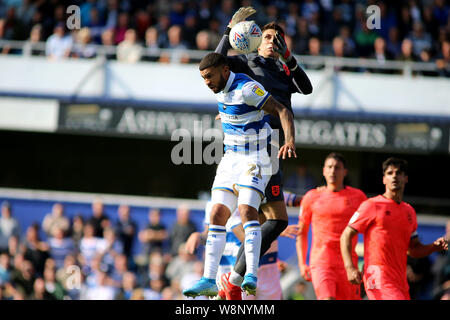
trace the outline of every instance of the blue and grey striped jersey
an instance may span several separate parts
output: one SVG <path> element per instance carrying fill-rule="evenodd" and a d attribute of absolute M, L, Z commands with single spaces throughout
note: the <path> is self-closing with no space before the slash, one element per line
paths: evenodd
<path fill-rule="evenodd" d="M 218 110 L 220 114 L 224 133 L 224 139 L 225 151 L 230 150 L 240 151 L 249 150 L 251 145 L 254 150 L 260 149 L 266 146 L 271 134 L 272 130 L 269 124 L 264 118 L 264 112 L 262 108 L 265 103 L 270 96 L 263 86 L 244 74 L 231 72 L 224 90 L 216 95 L 218 103 Z"/>

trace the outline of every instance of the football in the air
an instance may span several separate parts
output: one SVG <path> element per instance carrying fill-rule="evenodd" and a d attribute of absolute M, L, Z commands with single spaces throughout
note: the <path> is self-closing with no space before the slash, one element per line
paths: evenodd
<path fill-rule="evenodd" d="M 253 21 L 243 21 L 238 23 L 232 28 L 230 32 L 229 39 L 232 48 L 239 52 L 239 53 L 246 54 L 250 53 L 256 50 L 259 46 L 261 42 L 262 38 L 262 34 L 261 30 L 257 24 Z"/>

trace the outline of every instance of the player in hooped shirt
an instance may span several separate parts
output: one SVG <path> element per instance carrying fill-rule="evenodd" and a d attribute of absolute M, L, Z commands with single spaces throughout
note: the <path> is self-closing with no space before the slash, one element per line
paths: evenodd
<path fill-rule="evenodd" d="M 218 267 L 226 242 L 226 222 L 237 207 L 241 216 L 245 233 L 244 249 L 247 269 L 240 288 L 248 294 L 256 295 L 257 277 L 257 270 L 259 262 L 261 246 L 261 228 L 258 218 L 258 210 L 262 200 L 265 196 L 264 191 L 272 174 L 273 166 L 268 151 L 272 130 L 263 115 L 267 112 L 279 117 L 283 127 L 285 136 L 285 143 L 280 147 L 277 156 L 282 158 L 291 157 L 296 157 L 295 148 L 295 134 L 293 116 L 283 105 L 278 102 L 265 90 L 263 86 L 246 75 L 231 71 L 224 56 L 217 53 L 209 53 L 201 61 L 199 67 L 200 73 L 206 85 L 216 94 L 224 135 L 225 154 L 218 165 L 212 188 L 211 200 L 213 204 L 211 212 L 211 218 L 205 250 L 205 265 L 203 277 L 193 286 L 183 291 L 184 296 L 193 297 L 201 295 L 216 296 L 218 292 L 216 281 Z"/>
<path fill-rule="evenodd" d="M 337 153 L 331 153 L 326 157 L 323 168 L 323 175 L 327 183 L 326 187 L 317 188 L 309 191 L 302 199 L 299 220 L 299 228 L 296 245 L 300 271 L 304 279 L 312 282 L 318 300 L 329 300 L 333 299 L 344 300 L 360 300 L 359 286 L 351 284 L 347 281 L 347 277 L 340 251 L 340 237 L 350 218 L 361 203 L 367 199 L 365 195 L 361 190 L 344 185 L 344 179 L 347 174 L 344 157 Z M 308 245 L 308 231 L 311 224 L 313 238 L 310 257 L 310 265 L 306 264 L 306 256 Z M 352 244 L 352 260 L 356 265 L 358 257 L 355 252 L 356 237 Z"/>
<path fill-rule="evenodd" d="M 443 237 L 439 238 L 431 244 L 425 245 L 418 240 L 416 213 L 412 206 L 402 201 L 405 186 L 408 181 L 407 164 L 405 160 L 394 158 L 389 158 L 382 164 L 383 180 L 385 187 L 385 193 L 367 200 L 361 204 L 349 222 L 340 239 L 341 250 L 349 282 L 359 284 L 363 280 L 367 295 L 370 300 L 410 300 L 406 271 L 407 267 L 407 255 L 417 258 L 426 256 L 438 251 L 448 250 L 448 244 Z M 364 234 L 364 275 L 363 277 L 351 257 L 351 243 L 358 233 Z"/>

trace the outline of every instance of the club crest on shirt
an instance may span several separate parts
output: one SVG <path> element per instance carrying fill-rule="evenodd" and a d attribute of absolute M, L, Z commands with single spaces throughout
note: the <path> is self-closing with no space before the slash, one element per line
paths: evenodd
<path fill-rule="evenodd" d="M 278 185 L 274 185 L 276 186 L 272 186 L 272 195 L 274 196 L 278 196 L 280 193 L 280 186 Z"/>
<path fill-rule="evenodd" d="M 253 90 L 252 88 L 252 92 L 256 93 L 259 96 L 263 96 L 265 93 L 263 89 L 262 91 L 261 87 L 260 89 L 258 85 L 254 85 Z"/>

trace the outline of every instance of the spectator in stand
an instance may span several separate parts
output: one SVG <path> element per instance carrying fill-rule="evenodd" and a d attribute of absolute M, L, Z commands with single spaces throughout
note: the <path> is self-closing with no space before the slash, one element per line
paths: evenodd
<path fill-rule="evenodd" d="M 47 292 L 51 294 L 58 300 L 63 300 L 65 297 L 65 291 L 61 283 L 59 283 L 56 279 L 56 272 L 54 268 L 50 267 L 46 267 L 43 275 L 45 283 L 45 288 Z"/>
<path fill-rule="evenodd" d="M 101 42 L 101 38 L 102 32 L 103 32 L 105 27 L 101 20 L 100 14 L 98 8 L 94 7 L 92 7 L 89 12 L 89 14 L 90 18 L 89 23 L 85 23 L 85 27 L 88 27 L 90 31 L 91 36 L 94 43 L 99 43 Z"/>
<path fill-rule="evenodd" d="M 139 233 L 139 239 L 143 244 L 143 254 L 147 257 L 153 252 L 157 251 L 162 253 L 164 241 L 168 239 L 168 235 L 166 227 L 161 223 L 161 214 L 159 209 L 151 209 L 148 213 L 149 223 L 146 228 Z"/>
<path fill-rule="evenodd" d="M 297 3 L 292 2 L 288 4 L 288 11 L 285 20 L 286 21 L 285 34 L 295 38 L 297 34 L 297 22 L 300 18 L 299 13 L 300 13 L 299 6 Z"/>
<path fill-rule="evenodd" d="M 376 60 L 378 65 L 381 67 L 384 66 L 387 60 L 392 60 L 393 58 L 390 54 L 386 49 L 386 42 L 383 37 L 379 37 L 375 40 L 374 47 L 374 53 L 371 57 L 371 58 Z M 390 73 L 390 72 L 384 69 L 370 69 L 370 72 L 377 73 Z"/>
<path fill-rule="evenodd" d="M 436 63 L 437 68 L 440 76 L 450 77 L 450 41 L 446 40 L 448 41 L 443 41 L 441 47 L 441 51 L 437 58 Z"/>
<path fill-rule="evenodd" d="M 79 252 L 80 252 L 78 259 L 82 266 L 84 271 L 88 272 L 91 266 L 92 260 L 99 254 L 104 250 L 104 239 L 97 237 L 95 237 L 94 228 L 93 224 L 88 222 L 84 227 L 83 237 L 80 242 Z"/>
<path fill-rule="evenodd" d="M 107 48 L 103 48 L 107 51 L 104 53 L 106 60 L 111 60 L 116 59 L 116 54 L 114 44 L 114 29 L 107 29 L 102 32 L 101 37 L 101 44 Z"/>
<path fill-rule="evenodd" d="M 151 24 L 151 19 L 148 13 L 144 10 L 140 9 L 135 13 L 134 17 L 136 29 L 137 37 L 140 39 L 145 39 L 145 34 Z"/>
<path fill-rule="evenodd" d="M 195 15 L 196 14 L 191 13 L 186 16 L 184 26 L 182 26 L 182 32 L 184 36 L 184 40 L 186 41 L 186 44 L 189 49 L 195 49 L 196 47 L 196 37 L 199 31 L 197 25 L 197 19 Z"/>
<path fill-rule="evenodd" d="M 195 262 L 197 260 L 195 255 L 188 253 L 185 247 L 185 243 L 179 246 L 178 254 L 168 264 L 166 269 L 165 274 L 170 281 L 176 281 L 180 282 L 182 278 L 185 274 L 189 273 L 193 270 Z"/>
<path fill-rule="evenodd" d="M 389 34 L 387 42 L 386 47 L 387 52 L 394 58 L 392 59 L 398 59 L 398 58 L 401 54 L 401 42 L 399 36 L 399 32 L 397 27 L 393 27 L 389 29 Z"/>
<path fill-rule="evenodd" d="M 398 60 L 412 62 L 417 61 L 417 59 L 413 52 L 413 44 L 411 40 L 406 38 L 402 41 L 401 50 L 401 54 Z"/>
<path fill-rule="evenodd" d="M 33 292 L 30 297 L 31 300 L 56 300 L 56 298 L 50 293 L 46 290 L 45 286 L 45 282 L 43 278 L 39 277 L 35 279 L 33 286 Z"/>
<path fill-rule="evenodd" d="M 76 252 L 74 243 L 72 239 L 68 237 L 65 237 L 65 233 L 63 229 L 58 227 L 53 230 L 53 235 L 48 241 L 49 246 L 50 250 L 50 256 L 54 259 L 56 268 L 60 268 L 63 267 L 66 256 L 70 254 L 75 254 Z"/>
<path fill-rule="evenodd" d="M 9 255 L 5 252 L 6 253 L 0 253 L 0 285 L 2 285 L 8 282 L 10 282 L 11 278 L 11 268 L 10 261 L 11 259 Z"/>
<path fill-rule="evenodd" d="M 108 217 L 104 211 L 104 207 L 103 203 L 101 199 L 95 199 L 92 204 L 92 212 L 93 214 L 89 221 L 93 226 L 94 228 L 94 236 L 96 237 L 100 237 L 100 239 L 103 235 L 104 229 L 111 226 L 111 222 Z"/>
<path fill-rule="evenodd" d="M 208 51 L 212 49 L 210 42 L 210 39 L 208 31 L 205 30 L 199 31 L 196 36 L 196 48 L 197 50 L 201 50 Z"/>
<path fill-rule="evenodd" d="M 61 229 L 66 236 L 69 232 L 70 226 L 70 222 L 68 218 L 64 214 L 64 206 L 60 203 L 55 203 L 52 208 L 52 212 L 47 214 L 44 218 L 42 224 L 42 228 L 45 232 L 48 237 L 53 237 L 56 229 Z"/>
<path fill-rule="evenodd" d="M 29 226 L 26 232 L 26 237 L 24 241 L 21 245 L 23 254 L 25 259 L 31 261 L 37 274 L 40 276 L 42 276 L 46 261 L 49 256 L 49 245 L 45 242 L 41 241 L 39 235 L 39 225 L 36 223 L 34 223 L 30 226 Z"/>
<path fill-rule="evenodd" d="M 301 55 L 305 53 L 307 49 L 308 45 L 308 42 L 311 36 L 308 29 L 308 22 L 306 18 L 301 17 L 297 19 L 297 30 L 295 38 L 294 36 L 294 40 L 295 52 L 296 52 Z"/>
<path fill-rule="evenodd" d="M 436 39 L 438 38 L 439 30 L 439 22 L 435 18 L 433 14 L 433 7 L 430 5 L 425 5 L 423 8 L 423 22 L 425 29 L 425 30 L 432 38 Z"/>
<path fill-rule="evenodd" d="M 1 204 L 0 230 L 0 251 L 8 251 L 9 241 L 10 237 L 14 236 L 20 238 L 21 233 L 20 232 L 20 227 L 19 223 L 16 219 L 12 217 L 12 210 L 11 206 L 9 202 L 6 201 Z"/>
<path fill-rule="evenodd" d="M 116 296 L 115 299 L 120 300 L 131 300 L 132 295 L 134 291 L 137 287 L 137 282 L 136 275 L 131 272 L 127 272 L 123 275 L 119 291 Z"/>
<path fill-rule="evenodd" d="M 20 240 L 18 236 L 14 235 L 10 237 L 8 243 L 8 247 L 7 251 L 10 257 L 14 258 L 17 255 L 21 253 L 20 242 Z"/>
<path fill-rule="evenodd" d="M 64 261 L 64 266 L 56 270 L 56 281 L 62 285 L 68 297 L 73 300 L 78 299 L 80 294 L 79 289 L 76 285 L 77 285 L 76 281 L 79 280 L 81 281 L 83 279 L 77 279 L 73 276 L 77 274 L 81 277 L 82 273 L 80 271 L 78 274 L 79 268 L 78 263 L 75 255 L 67 255 Z"/>
<path fill-rule="evenodd" d="M 224 29 L 220 29 L 220 22 L 218 19 L 212 18 L 209 23 L 209 28 L 208 26 L 210 41 L 210 43 L 213 48 L 216 48 L 220 41 L 222 37 L 222 31 L 220 31 Z"/>
<path fill-rule="evenodd" d="M 41 56 L 45 54 L 44 49 L 43 51 L 40 47 L 40 43 L 42 40 L 42 25 L 38 24 L 35 24 L 31 30 L 29 39 L 24 43 L 22 53 L 25 56 Z"/>
<path fill-rule="evenodd" d="M 149 282 L 149 287 L 145 288 L 143 293 L 145 300 L 161 300 L 161 291 L 163 287 L 163 283 L 161 279 L 151 279 Z"/>
<path fill-rule="evenodd" d="M 110 272 L 110 277 L 113 283 L 113 285 L 119 288 L 126 273 L 129 272 L 128 267 L 128 260 L 126 256 L 122 254 L 120 254 L 115 257 L 114 262 L 114 266 Z"/>
<path fill-rule="evenodd" d="M 160 51 L 160 47 L 158 41 L 158 29 L 153 26 L 148 28 L 145 34 L 145 47 L 144 49 L 146 53 L 143 57 L 144 62 L 145 61 L 157 61 L 159 57 Z"/>
<path fill-rule="evenodd" d="M 430 50 L 432 46 L 431 37 L 428 33 L 425 32 L 423 24 L 420 22 L 415 22 L 413 26 L 413 31 L 410 35 L 409 38 L 412 42 L 413 46 L 413 52 L 415 56 L 420 56 L 420 53 L 424 50 Z"/>
<path fill-rule="evenodd" d="M 125 40 L 126 34 L 130 27 L 129 16 L 130 15 L 126 12 L 120 12 L 118 18 L 117 26 L 115 29 L 115 35 L 114 42 L 116 45 L 120 43 Z"/>
<path fill-rule="evenodd" d="M 80 245 L 80 242 L 83 237 L 84 223 L 84 219 L 82 215 L 80 214 L 76 214 L 73 219 L 71 226 L 70 232 L 70 236 L 73 241 L 75 248 L 79 249 Z"/>
<path fill-rule="evenodd" d="M 173 49 L 169 52 L 164 52 L 162 53 L 159 61 L 165 63 L 169 62 L 176 63 L 189 63 L 189 57 L 186 52 L 187 48 L 186 44 L 183 40 L 182 33 L 182 29 L 179 25 L 174 25 L 169 28 L 168 33 L 169 45 L 168 49 Z"/>
<path fill-rule="evenodd" d="M 190 211 L 188 207 L 181 205 L 177 210 L 176 214 L 177 218 L 176 222 L 170 231 L 169 237 L 170 245 L 170 252 L 172 256 L 178 255 L 180 245 L 184 243 L 189 238 L 190 234 L 196 231 L 196 227 L 194 223 L 190 219 Z"/>
<path fill-rule="evenodd" d="M 387 40 L 389 36 L 390 29 L 396 26 L 397 24 L 397 18 L 395 12 L 387 7 L 386 3 L 382 1 L 380 1 L 376 3 L 378 6 L 380 10 L 380 24 L 379 29 L 375 29 L 376 33 L 384 39 Z"/>
<path fill-rule="evenodd" d="M 13 274 L 11 279 L 15 290 L 21 293 L 25 299 L 30 298 L 33 293 L 33 287 L 35 279 L 35 270 L 32 262 L 28 260 L 22 260 L 22 262 L 15 268 L 17 268 Z"/>
<path fill-rule="evenodd" d="M 163 14 L 158 17 L 158 22 L 156 26 L 156 27 L 158 31 L 158 43 L 161 49 L 162 48 L 169 48 L 168 30 L 170 27 L 170 20 L 168 15 Z"/>
<path fill-rule="evenodd" d="M 117 60 L 122 62 L 129 63 L 136 63 L 141 59 L 143 48 L 140 44 L 137 43 L 137 37 L 135 29 L 128 29 L 125 34 L 124 40 L 118 45 L 117 50 Z"/>
<path fill-rule="evenodd" d="M 105 29 L 115 29 L 117 25 L 118 21 L 119 11 L 119 5 L 118 0 L 108 0 L 105 27 Z"/>
<path fill-rule="evenodd" d="M 72 49 L 73 43 L 72 38 L 70 34 L 66 34 L 65 27 L 63 23 L 58 23 L 55 27 L 52 35 L 47 39 L 46 44 L 46 56 L 51 60 L 57 60 L 67 58 L 69 57 Z"/>
<path fill-rule="evenodd" d="M 94 58 L 96 55 L 96 49 L 95 45 L 92 44 L 91 33 L 89 28 L 85 27 L 78 31 L 76 35 L 77 42 L 75 43 L 72 57 L 87 58 Z"/>
<path fill-rule="evenodd" d="M 120 205 L 118 209 L 118 214 L 119 218 L 116 224 L 115 228 L 118 239 L 123 245 L 123 252 L 128 258 L 132 258 L 132 251 L 134 238 L 136 234 L 137 227 L 136 222 L 131 219 L 131 214 L 129 205 Z"/>
<path fill-rule="evenodd" d="M 339 32 L 340 37 L 341 37 L 344 42 L 344 55 L 348 57 L 353 57 L 355 54 L 356 46 L 351 36 L 351 31 L 349 27 L 347 26 L 342 26 Z"/>
<path fill-rule="evenodd" d="M 323 55 L 322 49 L 321 46 L 321 41 L 316 37 L 311 37 L 308 42 L 308 49 L 307 54 L 311 56 L 316 57 Z M 319 64 L 313 63 L 305 63 L 305 66 L 307 69 L 318 70 L 325 68 L 323 63 Z"/>
<path fill-rule="evenodd" d="M 152 280 L 161 280 L 163 281 L 163 285 L 165 286 L 169 284 L 169 279 L 166 275 L 165 273 L 166 269 L 166 263 L 165 263 L 163 255 L 159 252 L 153 252 L 150 256 L 150 262 L 148 266 L 148 273 L 141 278 L 141 283 L 145 284 L 150 282 Z"/>
<path fill-rule="evenodd" d="M 361 57 L 366 57 L 370 56 L 373 52 L 373 48 L 374 44 L 375 41 L 378 36 L 377 34 L 368 28 L 365 20 L 360 21 L 360 30 L 355 33 L 357 34 L 354 35 L 357 48 L 358 54 Z"/>
<path fill-rule="evenodd" d="M 99 271 L 98 276 L 93 286 L 87 289 L 86 296 L 86 300 L 113 300 L 116 295 L 118 290 L 113 286 L 109 284 L 109 280 L 106 271 Z"/>
<path fill-rule="evenodd" d="M 123 254 L 123 245 L 121 241 L 117 237 L 115 230 L 112 228 L 105 228 L 104 233 L 103 242 L 101 245 L 100 253 L 102 256 L 102 262 L 105 266 L 108 273 L 114 268 L 114 262 L 116 257 Z"/>
<path fill-rule="evenodd" d="M 184 24 L 185 18 L 185 9 L 183 1 L 177 0 L 173 1 L 172 0 L 171 7 L 169 14 L 169 17 L 172 25 L 177 25 L 181 26 Z"/>

